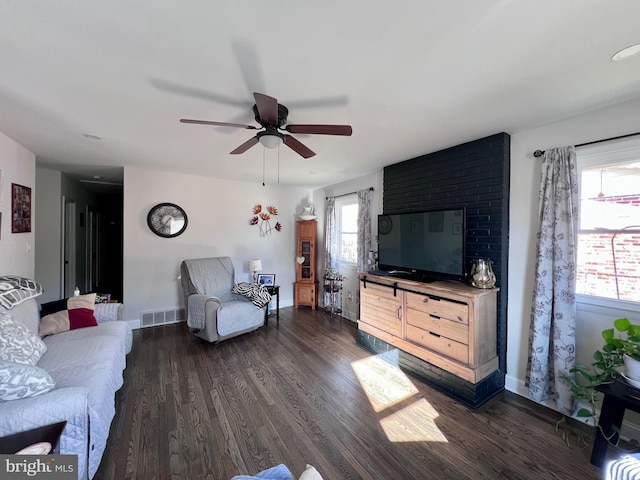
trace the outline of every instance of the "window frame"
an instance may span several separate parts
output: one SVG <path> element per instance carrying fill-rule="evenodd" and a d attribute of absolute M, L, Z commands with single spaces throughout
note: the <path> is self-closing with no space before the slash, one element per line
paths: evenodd
<path fill-rule="evenodd" d="M 640 135 L 634 137 L 597 143 L 576 148 L 576 155 L 579 205 L 581 205 L 582 193 L 582 170 L 636 161 L 640 161 Z M 640 306 L 640 302 L 576 293 L 576 302 L 590 309 L 601 307 L 603 309 L 623 312 L 636 312 Z M 594 232 L 590 229 L 582 229 L 579 224 L 578 233 Z M 580 210 L 579 215 L 583 214 Z"/>
<path fill-rule="evenodd" d="M 336 262 L 344 265 L 357 266 L 357 257 L 355 262 L 352 262 L 344 260 L 342 246 L 342 223 L 343 207 L 354 205 L 358 208 L 358 198 L 356 193 L 345 195 L 335 199 L 336 227 L 337 255 Z M 348 233 L 355 233 L 356 237 L 356 249 L 358 240 L 357 235 L 357 226 L 355 232 L 345 232 Z"/>

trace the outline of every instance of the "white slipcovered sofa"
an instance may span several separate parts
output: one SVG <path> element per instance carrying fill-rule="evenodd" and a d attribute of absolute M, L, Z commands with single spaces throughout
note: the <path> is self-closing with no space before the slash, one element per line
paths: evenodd
<path fill-rule="evenodd" d="M 106 445 L 111 423 L 115 415 L 115 392 L 123 385 L 123 371 L 126 366 L 126 356 L 132 347 L 132 331 L 126 322 L 113 320 L 113 305 L 107 312 L 106 318 L 100 315 L 100 306 L 96 305 L 97 326 L 73 329 L 42 338 L 46 349 L 35 365 L 37 371 L 45 371 L 46 382 L 54 382 L 54 387 L 29 397 L 31 387 L 41 385 L 41 379 L 36 379 L 13 399 L 0 400 L 0 437 L 63 421 L 68 421 L 60 439 L 60 453 L 78 455 L 78 479 L 93 478 L 99 466 Z M 38 335 L 40 319 L 38 306 L 34 298 L 30 298 L 9 309 L 0 306 L 0 314 L 5 330 L 0 332 L 6 339 L 12 322 L 7 317 L 24 326 L 33 334 Z M 13 382 L 15 378 L 7 368 L 15 364 L 5 361 L 0 364 L 5 367 L 1 373 L 4 391 L 7 395 L 7 381 Z"/>

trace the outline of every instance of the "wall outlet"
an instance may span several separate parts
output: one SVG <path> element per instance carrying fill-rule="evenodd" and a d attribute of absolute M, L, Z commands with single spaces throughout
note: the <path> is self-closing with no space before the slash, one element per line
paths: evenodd
<path fill-rule="evenodd" d="M 347 294 L 347 299 L 348 301 L 352 301 L 353 299 L 352 292 L 349 291 Z"/>

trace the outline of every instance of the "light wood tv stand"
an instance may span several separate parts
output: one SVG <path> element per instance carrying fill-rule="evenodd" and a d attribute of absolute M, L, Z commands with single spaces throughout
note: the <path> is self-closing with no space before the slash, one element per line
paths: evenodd
<path fill-rule="evenodd" d="M 478 289 L 460 282 L 444 281 L 425 283 L 388 276 L 360 273 L 360 317 L 357 328 L 395 347 L 438 367 L 471 383 L 475 384 L 498 369 L 497 342 L 497 288 L 487 289 Z"/>

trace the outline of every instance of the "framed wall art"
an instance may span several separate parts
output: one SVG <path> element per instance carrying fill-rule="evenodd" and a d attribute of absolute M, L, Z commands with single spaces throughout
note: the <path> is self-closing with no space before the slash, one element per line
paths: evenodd
<path fill-rule="evenodd" d="M 12 233 L 24 233 L 31 232 L 31 188 L 17 184 L 12 183 L 11 196 L 12 194 L 12 206 L 11 215 Z"/>
<path fill-rule="evenodd" d="M 257 283 L 260 284 L 267 286 L 271 286 L 275 285 L 275 274 L 258 274 L 257 279 Z"/>

